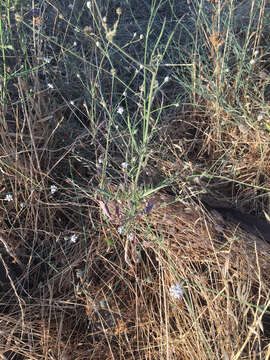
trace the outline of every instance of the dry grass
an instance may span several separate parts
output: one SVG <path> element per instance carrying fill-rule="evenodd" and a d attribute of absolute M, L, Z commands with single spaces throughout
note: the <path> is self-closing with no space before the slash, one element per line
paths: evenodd
<path fill-rule="evenodd" d="M 270 317 L 270 245 L 232 223 L 224 224 L 224 220 L 206 210 L 200 201 L 206 194 L 222 204 L 230 204 L 262 217 L 269 214 L 270 203 L 269 122 L 269 5 L 264 1 L 191 1 L 180 6 L 179 1 L 119 1 L 75 1 L 68 7 L 57 1 L 37 3 L 34 10 L 27 2 L 17 1 L 14 7 L 1 3 L 0 38 L 1 43 L 0 174 L 1 197 L 0 213 L 0 357 L 4 359 L 184 359 L 270 359 Z"/>

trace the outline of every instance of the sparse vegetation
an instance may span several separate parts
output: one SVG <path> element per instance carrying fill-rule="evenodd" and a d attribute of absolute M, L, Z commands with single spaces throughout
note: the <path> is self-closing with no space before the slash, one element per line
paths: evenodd
<path fill-rule="evenodd" d="M 270 245 L 232 223 L 226 225 L 202 205 L 201 200 L 206 197 L 214 198 L 219 204 L 230 204 L 248 213 L 269 219 L 270 199 L 270 62 L 269 58 L 270 6 L 266 0 L 129 0 L 13 1 L 1 1 L 0 24 L 0 117 L 1 121 L 0 136 L 0 212 L 0 358 L 5 359 L 59 359 L 63 360 L 106 359 L 202 359 L 270 359 Z"/>

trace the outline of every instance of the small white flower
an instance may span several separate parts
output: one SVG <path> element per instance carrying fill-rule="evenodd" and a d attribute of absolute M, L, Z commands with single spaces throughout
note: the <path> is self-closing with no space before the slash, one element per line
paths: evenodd
<path fill-rule="evenodd" d="M 73 43 L 73 46 L 77 46 L 77 42 L 75 40 Z"/>
<path fill-rule="evenodd" d="M 21 209 L 25 208 L 26 204 L 23 202 L 21 203 L 20 204 Z"/>
<path fill-rule="evenodd" d="M 52 184 L 50 188 L 51 194 L 53 194 L 58 190 L 57 186 L 53 185 Z"/>
<path fill-rule="evenodd" d="M 15 18 L 16 22 L 18 22 L 19 23 L 23 21 L 23 17 L 17 13 L 15 13 Z"/>
<path fill-rule="evenodd" d="M 47 62 L 45 63 L 50 63 L 52 59 L 52 57 L 43 57 L 43 61 Z"/>
<path fill-rule="evenodd" d="M 166 76 L 164 80 L 165 84 L 166 83 L 170 81 L 170 77 L 168 76 Z"/>
<path fill-rule="evenodd" d="M 70 9 L 74 8 L 73 7 L 73 4 L 69 4 L 68 7 Z"/>
<path fill-rule="evenodd" d="M 76 243 L 76 242 L 78 238 L 79 237 L 75 234 L 71 234 L 73 235 L 64 236 L 64 240 L 72 243 Z"/>
<path fill-rule="evenodd" d="M 104 156 L 102 154 L 98 159 L 98 164 L 103 164 L 104 160 Z"/>
<path fill-rule="evenodd" d="M 11 194 L 7 194 L 5 198 L 5 200 L 9 202 L 13 201 L 13 196 Z"/>
<path fill-rule="evenodd" d="M 256 61 L 255 59 L 251 59 L 250 62 L 251 65 L 253 65 L 257 62 Z"/>
<path fill-rule="evenodd" d="M 86 34 L 91 32 L 92 31 L 93 31 L 92 27 L 90 26 L 86 26 L 83 28 L 83 32 Z"/>
<path fill-rule="evenodd" d="M 98 47 L 100 47 L 100 42 L 98 40 L 96 43 L 97 48 Z"/>
<path fill-rule="evenodd" d="M 169 289 L 170 294 L 173 298 L 177 299 L 181 299 L 183 297 L 184 291 L 181 284 L 180 283 L 176 285 L 172 285 Z"/>
<path fill-rule="evenodd" d="M 124 110 L 125 109 L 121 106 L 119 106 L 117 110 L 117 113 L 121 115 L 123 114 Z"/>
<path fill-rule="evenodd" d="M 125 230 L 124 226 L 119 226 L 117 230 L 118 230 L 118 232 L 120 235 L 123 234 L 124 230 Z"/>
<path fill-rule="evenodd" d="M 74 106 L 74 104 L 75 104 L 73 100 L 72 101 L 71 99 L 70 104 Z"/>
<path fill-rule="evenodd" d="M 122 10 L 119 6 L 116 10 L 117 15 L 121 16 L 120 15 L 122 14 Z"/>
<path fill-rule="evenodd" d="M 259 50 L 257 50 L 254 52 L 254 56 L 258 56 L 259 52 Z"/>
<path fill-rule="evenodd" d="M 91 1 L 87 1 L 86 5 L 88 9 L 89 8 L 90 10 L 91 5 Z"/>
<path fill-rule="evenodd" d="M 50 83 L 48 83 L 48 88 L 53 89 L 53 85 Z"/>
<path fill-rule="evenodd" d="M 144 35 L 142 33 L 140 36 L 141 41 L 144 37 Z"/>
<path fill-rule="evenodd" d="M 258 121 L 260 122 L 264 120 L 264 116 L 263 113 L 260 113 L 257 118 Z"/>
<path fill-rule="evenodd" d="M 127 170 L 129 166 L 129 163 L 125 162 L 123 162 L 122 164 L 121 162 L 121 167 L 125 170 Z"/>
<path fill-rule="evenodd" d="M 134 232 L 132 232 L 128 235 L 127 239 L 130 241 L 133 241 L 135 236 Z"/>
<path fill-rule="evenodd" d="M 70 242 L 75 243 L 76 243 L 76 242 L 78 238 L 79 237 L 75 234 L 74 234 L 70 236 Z"/>

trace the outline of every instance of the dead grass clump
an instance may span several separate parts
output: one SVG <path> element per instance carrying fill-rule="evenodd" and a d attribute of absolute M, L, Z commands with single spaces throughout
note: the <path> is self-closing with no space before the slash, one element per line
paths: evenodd
<path fill-rule="evenodd" d="M 145 204 L 140 201 L 132 208 L 117 190 L 112 204 L 103 197 L 100 202 L 106 221 L 100 219 L 101 226 L 98 232 L 90 234 L 86 243 L 82 240 L 76 244 L 76 248 L 59 241 L 50 252 L 43 252 L 44 266 L 39 261 L 29 274 L 30 280 L 37 271 L 44 273 L 35 287 L 28 286 L 28 296 L 18 290 L 13 301 L 6 308 L 10 315 L 2 319 L 2 354 L 16 354 L 22 356 L 64 358 L 86 358 L 101 359 L 105 357 L 120 358 L 159 359 L 166 356 L 175 359 L 240 358 L 265 356 L 269 331 L 263 320 L 269 305 L 269 253 L 259 248 L 260 241 L 232 226 L 221 231 L 216 221 L 199 208 L 179 202 L 166 194 L 156 194 L 148 198 Z M 14 278 L 15 290 L 18 286 L 19 279 Z"/>
<path fill-rule="evenodd" d="M 142 219 L 142 211 L 138 208 L 137 217 L 133 217 L 132 226 L 124 236 L 130 248 L 136 247 L 138 252 L 126 250 L 125 259 L 137 278 L 138 269 L 143 266 L 147 269 L 144 276 L 146 281 L 152 273 L 150 285 L 159 287 L 152 292 L 159 294 L 157 299 L 151 301 L 154 311 L 146 314 L 151 318 L 155 313 L 160 315 L 156 320 L 164 330 L 164 334 L 159 333 L 159 344 L 155 344 L 162 352 L 162 343 L 166 344 L 166 355 L 174 358 L 191 359 L 195 357 L 202 359 L 211 357 L 246 358 L 262 355 L 267 343 L 267 334 L 264 338 L 261 325 L 269 300 L 267 285 L 269 278 L 269 247 L 260 248 L 260 240 L 233 228 L 225 230 L 218 234 L 218 225 L 206 218 L 200 210 L 190 209 L 178 203 L 173 203 L 171 197 L 166 197 L 167 201 L 164 205 L 164 195 L 151 197 L 145 209 L 149 207 L 149 203 L 156 204 L 151 208 L 151 212 Z M 116 209 L 124 210 L 124 203 L 119 201 L 108 205 L 111 222 Z M 139 230 L 134 223 L 134 220 L 148 222 Z M 151 272 L 145 264 L 147 258 L 155 265 Z M 148 291 L 143 293 L 144 302 L 148 304 L 147 297 L 152 287 L 148 284 Z M 172 291 L 172 284 L 179 284 L 181 290 L 178 295 L 176 290 Z M 118 214 L 117 219 L 125 223 L 127 218 Z M 131 257 L 135 252 L 137 257 Z"/>

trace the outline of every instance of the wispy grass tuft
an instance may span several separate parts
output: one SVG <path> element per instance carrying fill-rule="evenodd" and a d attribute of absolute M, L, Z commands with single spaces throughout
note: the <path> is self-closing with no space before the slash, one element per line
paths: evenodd
<path fill-rule="evenodd" d="M 270 8 L 266 0 L 202 1 L 198 0 L 108 1 L 73 0 L 69 3 L 45 1 L 36 4 L 25 1 L 1 2 L 0 35 L 0 213 L 0 354 L 3 359 L 203 359 L 268 359 L 270 334 L 269 261 L 270 245 L 214 212 L 207 211 L 200 201 L 206 198 L 214 199 L 219 206 L 231 205 L 269 220 L 269 58 Z"/>

